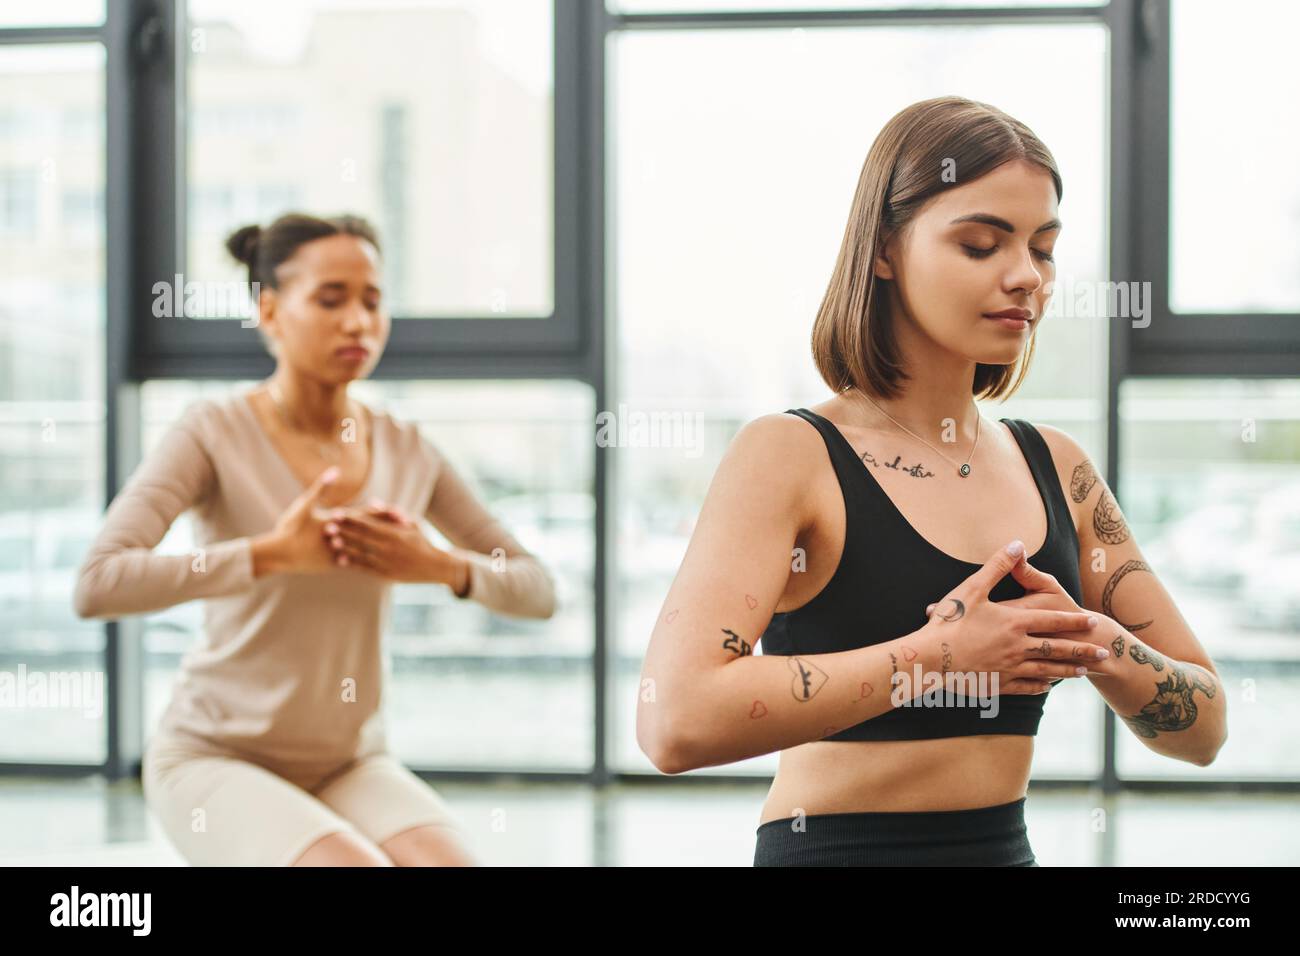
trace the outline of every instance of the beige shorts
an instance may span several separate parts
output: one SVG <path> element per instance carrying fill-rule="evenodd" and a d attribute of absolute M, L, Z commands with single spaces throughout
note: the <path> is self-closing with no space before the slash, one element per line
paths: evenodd
<path fill-rule="evenodd" d="M 312 845 L 327 834 L 346 831 L 359 834 L 377 846 L 405 830 L 422 825 L 445 825 L 463 833 L 462 824 L 439 794 L 387 752 L 367 755 L 326 776 L 321 784 L 306 788 L 256 763 L 164 733 L 156 733 L 147 747 L 142 761 L 142 784 L 147 805 L 178 852 L 194 866 L 287 866 L 294 862 Z"/>

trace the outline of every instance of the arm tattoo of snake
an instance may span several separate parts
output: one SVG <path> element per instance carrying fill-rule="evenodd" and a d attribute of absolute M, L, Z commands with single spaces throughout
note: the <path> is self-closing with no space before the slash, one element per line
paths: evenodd
<path fill-rule="evenodd" d="M 1126 624 L 1119 622 L 1113 610 L 1112 603 L 1114 591 L 1122 579 L 1129 574 L 1136 571 L 1142 571 L 1151 572 L 1151 568 L 1144 562 L 1139 560 L 1129 560 L 1119 567 L 1106 583 L 1101 597 L 1103 613 L 1113 618 L 1130 632 L 1135 632 L 1149 626 L 1154 622 L 1150 620 L 1136 624 Z"/>
<path fill-rule="evenodd" d="M 1150 664 L 1156 672 L 1163 672 L 1168 668 L 1167 676 L 1156 684 L 1156 695 L 1135 715 L 1122 718 L 1137 735 L 1149 739 L 1157 737 L 1159 733 L 1185 730 L 1195 723 L 1198 713 L 1193 692 L 1199 690 L 1209 699 L 1217 694 L 1217 682 L 1209 672 L 1199 665 L 1172 661 L 1155 651 L 1132 642 L 1129 649 L 1130 657 L 1139 664 Z"/>
<path fill-rule="evenodd" d="M 1098 539 L 1110 544 L 1118 544 L 1128 539 L 1129 531 L 1116 502 L 1109 489 L 1103 483 L 1101 495 L 1093 513 L 1093 526 Z M 1075 467 L 1071 475 L 1070 490 L 1072 499 L 1077 503 L 1081 503 L 1087 498 L 1094 486 L 1100 482 L 1100 478 L 1090 460 L 1086 460 Z"/>

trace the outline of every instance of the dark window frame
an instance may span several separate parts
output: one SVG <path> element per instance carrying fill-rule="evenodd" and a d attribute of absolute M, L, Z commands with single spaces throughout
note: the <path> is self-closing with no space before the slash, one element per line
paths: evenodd
<path fill-rule="evenodd" d="M 568 159 L 578 152 L 581 133 L 579 83 L 580 7 L 561 0 L 554 5 L 553 42 L 553 311 L 546 317 L 474 316 L 394 316 L 388 348 L 373 376 L 380 379 L 449 374 L 469 363 L 487 369 L 500 357 L 540 358 L 560 367 L 582 359 L 588 347 L 582 304 L 580 167 Z M 187 138 L 182 119 L 186 94 L 188 29 L 183 0 L 173 3 L 139 4 L 143 18 L 155 17 L 157 37 L 147 64 L 137 72 L 135 94 L 138 104 L 136 135 L 147 142 L 151 200 L 136 209 L 140 220 L 139 249 L 147 276 L 167 278 L 184 271 L 187 199 L 184 178 Z M 142 276 L 134 294 L 135 339 L 131 369 L 133 378 L 228 377 L 237 370 L 245 376 L 266 374 L 273 366 L 256 332 L 235 321 L 155 317 L 151 312 L 152 283 Z M 156 202 L 157 196 L 170 196 L 170 201 Z"/>
<path fill-rule="evenodd" d="M 374 378 L 396 380 L 413 377 L 571 379 L 592 385 L 597 408 L 607 408 L 612 380 L 605 247 L 613 226 L 605 214 L 606 39 L 618 31 L 894 24 L 1103 22 L 1110 33 L 1110 276 L 1152 277 L 1156 310 L 1147 330 L 1119 319 L 1111 334 L 1107 391 L 1107 481 L 1119 487 L 1118 391 L 1125 378 L 1157 375 L 1223 377 L 1300 375 L 1296 316 L 1173 316 L 1168 311 L 1169 113 L 1169 0 L 1113 0 L 1105 6 L 643 14 L 609 13 L 598 0 L 555 0 L 555 311 L 551 319 L 400 319 Z M 184 96 L 184 73 L 175 69 L 185 36 L 177 5 L 163 0 L 114 0 L 102 26 L 0 29 L 0 43 L 101 42 L 107 49 L 106 235 L 107 277 L 105 500 L 111 500 L 139 456 L 139 383 L 152 378 L 242 379 L 268 374 L 273 366 L 257 339 L 234 323 L 187 321 L 184 328 L 154 320 L 148 307 L 153 277 L 173 275 L 184 238 L 178 107 Z M 607 599 L 613 589 L 609 467 L 603 454 L 595 456 L 594 763 L 586 772 L 529 772 L 511 768 L 459 771 L 414 768 L 429 779 L 496 780 L 503 772 L 531 780 L 672 780 L 650 773 L 609 769 L 607 689 L 612 618 Z M 132 623 L 106 623 L 108 757 L 102 765 L 0 763 L 0 773 L 104 773 L 113 778 L 140 773 L 142 695 L 140 654 L 122 632 Z M 1106 707 L 1102 771 L 1063 779 L 1035 779 L 1035 786 L 1101 785 L 1104 790 L 1297 790 L 1300 779 L 1274 781 L 1145 779 L 1116 773 L 1116 717 Z M 707 774 L 684 781 L 755 780 L 750 774 Z"/>
<path fill-rule="evenodd" d="M 1132 226 L 1138 239 L 1132 251 L 1132 271 L 1119 277 L 1152 282 L 1150 326 L 1131 330 L 1128 373 L 1133 376 L 1186 376 L 1271 377 L 1300 375 L 1300 313 L 1261 313 L 1243 312 L 1175 313 L 1170 306 L 1172 82 L 1171 69 L 1172 8 L 1168 0 L 1140 0 L 1135 9 L 1136 49 L 1131 80 L 1137 96 L 1133 130 L 1134 205 L 1139 212 Z"/>

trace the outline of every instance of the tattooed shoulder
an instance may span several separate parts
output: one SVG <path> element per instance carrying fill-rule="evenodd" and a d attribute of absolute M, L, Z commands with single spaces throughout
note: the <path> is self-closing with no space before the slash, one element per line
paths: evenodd
<path fill-rule="evenodd" d="M 1085 500 L 1098 480 L 1098 476 L 1090 460 L 1086 459 L 1081 463 L 1076 465 L 1073 471 L 1070 484 L 1070 491 L 1073 502 L 1080 503 Z"/>

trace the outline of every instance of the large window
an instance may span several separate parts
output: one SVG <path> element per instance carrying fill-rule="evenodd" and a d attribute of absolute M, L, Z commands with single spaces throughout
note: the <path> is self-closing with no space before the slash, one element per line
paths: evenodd
<path fill-rule="evenodd" d="M 57 3 L 31 3 L 26 0 L 0 0 L 0 28 L 27 27 L 76 26 L 99 24 L 104 20 L 106 0 L 61 0 Z"/>
<path fill-rule="evenodd" d="M 1293 97 L 1297 86 L 1294 68 L 1284 66 L 1292 54 L 1292 40 L 1300 29 L 1300 8 L 1285 0 L 1255 0 L 1227 9 L 1217 4 L 1172 3 L 1171 100 L 1170 308 L 1176 313 L 1300 312 L 1300 183 L 1278 159 L 1300 155 L 1300 118 L 1269 91 Z M 1249 51 L 1249 55 L 1233 56 L 1229 70 L 1207 70 L 1204 64 L 1222 56 L 1225 50 Z"/>
<path fill-rule="evenodd" d="M 98 763 L 104 759 L 106 697 L 103 626 L 76 619 L 71 602 L 76 572 L 93 536 L 103 504 L 104 366 L 104 48 L 88 43 L 0 48 L 0 274 L 0 561 L 0 759 Z"/>
<path fill-rule="evenodd" d="M 551 4 L 546 0 L 430 0 L 375 7 L 363 0 L 323 0 L 279 5 L 253 0 L 190 0 L 188 29 L 187 270 L 195 277 L 217 281 L 242 278 L 224 250 L 224 237 L 239 225 L 268 221 L 287 210 L 364 215 L 378 227 L 386 247 L 386 276 L 394 316 L 548 316 L 553 309 L 552 77 Z"/>
<path fill-rule="evenodd" d="M 911 7 L 951 7 L 956 8 L 1102 5 L 1106 0 L 1019 0 L 1010 3 L 1005 0 L 605 0 L 608 9 L 631 13 L 682 13 L 803 10 L 905 9 Z"/>
<path fill-rule="evenodd" d="M 616 406 L 632 413 L 671 413 L 700 428 L 684 430 L 680 446 L 618 449 L 615 487 L 619 528 L 617 592 L 616 751 L 621 764 L 649 767 L 634 735 L 635 691 L 646 640 L 683 554 L 711 476 L 727 443 L 745 421 L 794 406 L 814 404 L 831 394 L 814 369 L 809 342 L 812 323 L 834 264 L 862 162 L 875 133 L 903 105 L 959 87 L 970 97 L 994 103 L 1028 123 L 1054 151 L 1066 185 L 1060 216 L 1066 224 L 1056 249 L 1060 289 L 1095 283 L 1106 277 L 1107 34 L 1099 25 L 635 31 L 620 34 L 612 52 L 611 145 L 616 258 Z M 1032 372 L 1012 403 L 986 405 L 987 415 L 1028 418 L 1061 426 L 1104 457 L 1105 394 L 1109 332 L 1106 318 L 1068 308 L 1043 323 Z M 1095 696 L 1054 693 L 1037 769 L 1095 773 L 1100 753 L 1101 710 Z M 1051 51 L 1074 78 L 1068 89 L 1025 83 L 1021 74 L 986 69 L 985 50 L 997 46 Z M 750 761 L 754 770 L 771 771 L 776 754 Z"/>
<path fill-rule="evenodd" d="M 1125 384 L 1120 404 L 1125 468 L 1118 494 L 1142 551 L 1218 668 L 1226 696 L 1230 742 L 1212 767 L 1204 769 L 1160 758 L 1120 726 L 1119 769 L 1124 776 L 1205 777 L 1276 779 L 1300 776 L 1300 744 L 1289 730 L 1300 718 L 1300 478 L 1300 384 L 1296 381 L 1201 380 L 1133 380 Z"/>
<path fill-rule="evenodd" d="M 431 588 L 397 585 L 387 641 L 394 667 L 386 706 L 395 750 L 416 769 L 517 770 L 594 779 L 655 772 L 634 740 L 635 703 L 646 644 L 722 453 L 744 422 L 827 396 L 809 355 L 809 332 L 835 259 L 861 165 L 883 122 L 911 101 L 951 92 L 992 103 L 1027 122 L 1054 151 L 1065 183 L 1056 293 L 1021 392 L 982 411 L 1064 428 L 1108 475 L 1145 552 L 1223 673 L 1232 735 L 1212 769 L 1154 756 L 1080 683 L 1057 688 L 1041 724 L 1035 774 L 1111 782 L 1145 776 L 1191 786 L 1210 779 L 1300 780 L 1300 754 L 1286 739 L 1300 613 L 1294 536 L 1300 396 L 1300 194 L 1285 170 L 1300 128 L 1283 102 L 1296 9 L 1282 0 L 1241 0 L 1232 6 L 1133 0 L 802 0 L 257 0 L 69 0 L 60 4 L 0 3 L 0 624 L 0 695 L 89 674 L 76 706 L 0 707 L 0 763 L 74 763 L 130 774 L 169 696 L 181 653 L 201 639 L 201 605 L 184 605 L 118 625 L 76 620 L 70 604 L 75 574 L 111 493 L 191 401 L 248 387 L 271 369 L 259 336 L 242 323 L 156 316 L 149 307 L 155 282 L 241 280 L 223 245 L 233 228 L 290 211 L 363 214 L 379 229 L 394 326 L 385 360 L 357 395 L 419 425 L 469 476 L 490 508 L 558 573 L 562 605 L 550 622 L 510 620 Z M 754 776 L 775 768 L 776 754 L 702 772 Z M 1113 314 L 1120 284 L 1144 284 L 1137 314 Z M 162 547 L 185 549 L 189 527 L 180 520 Z M 601 412 L 615 415 L 616 441 L 602 441 Z"/>

